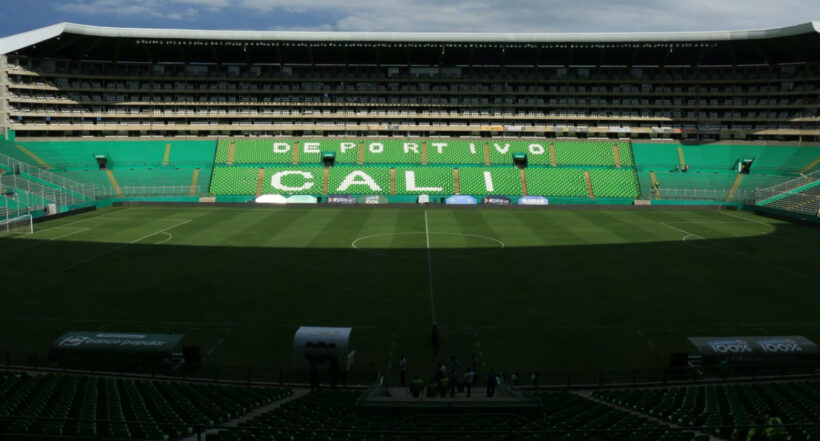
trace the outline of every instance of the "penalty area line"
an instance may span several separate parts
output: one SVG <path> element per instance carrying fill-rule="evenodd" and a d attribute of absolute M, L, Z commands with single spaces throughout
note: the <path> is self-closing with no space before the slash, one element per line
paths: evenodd
<path fill-rule="evenodd" d="M 134 244 L 154 235 L 165 233 L 168 237 L 168 238 L 158 243 L 163 243 L 171 239 L 172 237 L 167 231 L 188 223 L 192 221 L 192 219 L 186 219 L 185 221 L 177 223 L 172 226 L 164 228 L 155 232 L 145 235 L 126 244 L 123 244 L 106 251 L 96 254 L 61 268 L 51 273 L 53 275 L 63 272 L 98 258 L 112 253 L 130 245 Z"/>
<path fill-rule="evenodd" d="M 771 262 L 759 258 L 714 241 L 706 242 L 735 254 L 782 271 L 795 275 L 802 278 L 809 279 L 807 276 Z M 666 223 L 661 222 L 659 223 L 686 235 L 680 240 L 690 246 L 691 242 L 686 240 L 691 237 L 702 240 L 706 238 Z"/>
<path fill-rule="evenodd" d="M 210 348 L 207 352 L 206 355 L 211 355 L 217 348 L 219 346 L 224 342 L 225 338 L 231 335 L 232 331 L 232 329 L 227 329 L 225 330 L 225 334 L 224 336 L 219 338 L 215 344 L 215 345 Z"/>

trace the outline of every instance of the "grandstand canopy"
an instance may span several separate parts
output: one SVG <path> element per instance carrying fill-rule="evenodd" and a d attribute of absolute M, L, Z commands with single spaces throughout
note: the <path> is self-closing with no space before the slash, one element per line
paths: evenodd
<path fill-rule="evenodd" d="M 0 53 L 41 57 L 129 62 L 154 62 L 312 64 L 346 65 L 351 64 L 408 65 L 572 65 L 576 66 L 625 65 L 733 65 L 786 63 L 820 59 L 820 21 L 791 26 L 764 30 L 708 32 L 642 33 L 401 33 L 224 31 L 100 27 L 62 23 L 0 39 Z"/>

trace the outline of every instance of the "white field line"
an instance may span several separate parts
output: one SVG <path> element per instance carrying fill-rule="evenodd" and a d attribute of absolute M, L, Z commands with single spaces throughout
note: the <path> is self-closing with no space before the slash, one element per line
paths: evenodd
<path fill-rule="evenodd" d="M 748 254 L 714 241 L 708 243 L 724 249 L 732 253 L 763 264 L 782 271 L 795 275 L 799 277 L 808 279 L 808 277 L 784 267 Z M 703 240 L 706 238 L 666 223 L 660 222 L 662 225 L 680 232 L 685 235 L 681 240 L 688 245 L 687 238 L 692 237 Z"/>
<path fill-rule="evenodd" d="M 753 219 L 747 218 L 726 212 L 725 210 L 718 210 L 718 212 L 726 216 L 727 216 L 738 219 L 743 220 L 748 223 L 754 223 L 769 226 L 773 226 L 772 224 Z"/>
<path fill-rule="evenodd" d="M 741 224 L 750 223 L 747 221 L 668 221 L 665 223 L 674 224 Z"/>
<path fill-rule="evenodd" d="M 392 362 L 394 354 L 396 333 L 397 332 L 393 331 L 391 337 L 391 339 L 389 345 L 389 349 L 387 366 L 388 372 L 389 372 L 392 367 Z"/>
<path fill-rule="evenodd" d="M 71 232 L 61 235 L 55 237 L 48 240 L 52 241 L 56 240 L 76 234 L 86 231 L 90 230 L 92 228 L 84 227 L 86 228 L 78 227 L 67 227 L 70 228 L 77 228 L 76 231 Z"/>
<path fill-rule="evenodd" d="M 232 331 L 231 329 L 227 329 L 225 334 L 226 335 L 218 339 L 214 346 L 213 346 L 207 351 L 207 355 L 211 355 L 216 349 L 216 348 L 222 344 L 227 336 L 231 335 Z"/>
<path fill-rule="evenodd" d="M 71 222 L 48 228 L 37 231 L 35 231 L 35 234 L 42 232 L 47 231 L 54 229 L 61 228 L 78 223 L 90 220 L 92 220 L 104 217 L 109 216 L 116 213 L 117 214 L 121 213 L 132 208 L 129 207 L 121 210 L 116 210 L 111 212 L 96 216 L 88 217 Z"/>
<path fill-rule="evenodd" d="M 62 229 L 76 230 L 47 240 L 52 241 L 56 240 L 86 231 L 92 228 L 74 227 L 67 227 L 59 226 L 50 228 L 47 230 Z M 32 243 L 26 246 L 22 247 L 16 249 L 15 252 L 26 250 L 40 246 L 48 242 L 37 239 L 29 239 Z M 16 273 L 19 274 L 25 274 L 23 273 Z"/>
<path fill-rule="evenodd" d="M 146 235 L 139 238 L 130 242 L 129 244 L 133 244 L 138 242 L 149 237 L 159 234 L 164 233 L 167 231 L 188 223 L 194 219 L 186 219 L 174 225 L 157 231 Z"/>
<path fill-rule="evenodd" d="M 745 328 L 792 328 L 796 326 L 816 328 L 820 327 L 817 322 L 763 322 L 764 323 L 694 324 L 676 324 L 655 326 L 637 325 L 571 325 L 537 326 L 467 325 L 461 326 L 457 325 L 444 327 L 448 332 L 469 335 L 474 335 L 477 331 L 576 331 L 600 330 L 627 331 L 652 330 L 658 332 L 666 332 L 684 329 L 722 329 Z M 245 323 L 163 321 L 119 320 L 84 318 L 27 317 L 21 316 L 0 316 L 0 320 L 7 321 L 58 322 L 78 322 L 147 325 L 178 326 L 203 328 L 270 328 L 295 329 L 302 325 L 301 323 Z M 429 335 L 429 329 L 416 327 L 400 328 L 388 327 L 420 335 Z M 354 323 L 349 326 L 359 329 L 387 329 L 388 326 L 377 326 L 370 324 L 364 324 L 358 325 Z"/>
<path fill-rule="evenodd" d="M 429 227 L 427 211 L 424 211 L 426 241 L 427 245 L 428 275 L 429 282 L 430 300 L 432 320 L 433 324 L 437 323 L 435 310 L 434 295 L 433 281 L 432 268 L 431 251 L 430 244 Z"/>
<path fill-rule="evenodd" d="M 474 331 L 474 335 L 475 345 L 477 351 L 478 357 L 477 359 L 480 363 L 483 369 L 487 368 L 486 367 L 486 363 L 484 359 L 483 352 L 479 339 L 479 336 L 478 331 Z"/>
<path fill-rule="evenodd" d="M 171 326 L 179 326 L 192 329 L 211 328 L 232 328 L 256 328 L 295 329 L 302 325 L 299 323 L 278 323 L 274 324 L 234 323 L 210 322 L 159 321 L 127 320 L 92 319 L 86 318 L 65 318 L 43 317 L 1 316 L 0 320 L 13 321 L 52 322 L 76 322 L 99 323 L 146 325 Z M 353 324 L 352 327 L 359 329 L 380 329 L 379 327 L 371 325 L 357 325 Z"/>
<path fill-rule="evenodd" d="M 165 243 L 173 238 L 173 235 L 165 231 L 164 231 L 160 234 L 164 234 L 168 237 L 167 238 L 161 241 L 154 243 L 154 245 Z"/>
<path fill-rule="evenodd" d="M 52 272 L 51 275 L 57 274 L 88 262 L 97 258 L 117 251 L 129 245 L 134 244 L 142 240 L 155 235 L 160 234 L 172 229 L 188 223 L 192 221 L 191 218 L 170 227 L 165 228 L 149 234 L 145 235 L 126 244 L 121 245 L 106 251 L 93 255 Z"/>
<path fill-rule="evenodd" d="M 743 220 L 747 223 L 753 223 L 767 226 L 771 227 L 776 228 L 776 225 L 749 218 L 749 219 L 722 210 L 717 211 L 726 216 L 727 216 Z M 786 242 L 796 244 L 815 249 L 820 249 L 820 247 L 802 241 L 789 239 L 781 237 L 778 237 L 778 239 Z M 793 231 L 794 234 L 798 236 L 803 236 L 803 234 Z"/>

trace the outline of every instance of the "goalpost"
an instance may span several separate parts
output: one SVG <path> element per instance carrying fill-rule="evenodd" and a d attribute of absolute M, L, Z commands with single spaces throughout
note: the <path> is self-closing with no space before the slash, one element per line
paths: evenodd
<path fill-rule="evenodd" d="M 4 237 L 13 235 L 28 234 L 33 234 L 33 219 L 30 213 L 12 218 L 4 219 L 0 219 L 0 237 Z"/>

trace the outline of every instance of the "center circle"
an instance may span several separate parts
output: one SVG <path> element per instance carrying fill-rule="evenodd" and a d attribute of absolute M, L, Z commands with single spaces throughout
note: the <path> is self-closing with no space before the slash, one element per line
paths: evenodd
<path fill-rule="evenodd" d="M 491 237 L 468 233 L 436 232 L 407 232 L 385 233 L 363 236 L 356 239 L 351 243 L 352 248 L 364 252 L 381 256 L 396 257 L 408 257 L 420 253 L 426 253 L 428 247 L 435 252 L 435 258 L 459 258 L 481 256 L 497 252 L 506 246 L 502 241 Z M 448 241 L 453 246 L 447 246 Z"/>

